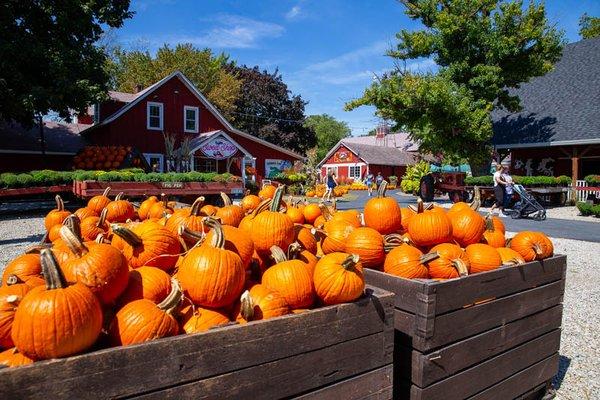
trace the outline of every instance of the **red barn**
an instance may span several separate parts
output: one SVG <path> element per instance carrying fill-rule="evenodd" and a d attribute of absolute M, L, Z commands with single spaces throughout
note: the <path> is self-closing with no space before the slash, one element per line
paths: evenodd
<path fill-rule="evenodd" d="M 177 71 L 136 94 L 110 92 L 111 101 L 93 107 L 88 120 L 78 122 L 96 122 L 82 133 L 91 143 L 101 145 L 120 145 L 131 146 L 143 153 L 150 165 L 154 165 L 158 171 L 166 171 L 167 165 L 164 133 L 175 137 L 175 152 L 180 151 L 184 138 L 188 138 L 191 152 L 189 163 L 192 170 L 207 172 L 228 172 L 245 177 L 247 172 L 256 171 L 254 178 L 260 180 L 273 172 L 292 166 L 295 161 L 303 159 L 299 154 L 263 140 L 234 128 L 181 72 Z"/>

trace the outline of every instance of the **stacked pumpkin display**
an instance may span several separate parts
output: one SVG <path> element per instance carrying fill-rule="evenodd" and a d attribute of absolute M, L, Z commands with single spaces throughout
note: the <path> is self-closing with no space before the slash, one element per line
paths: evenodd
<path fill-rule="evenodd" d="M 177 208 L 165 198 L 148 197 L 137 208 L 120 194 L 111 199 L 108 191 L 89 200 L 88 205 L 72 213 L 66 210 L 60 197 L 56 197 L 57 207 L 46 215 L 47 243 L 34 247 L 8 264 L 3 273 L 0 295 L 0 364 L 13 367 L 44 359 L 64 357 L 105 347 L 133 344 L 180 334 L 202 332 L 216 326 L 231 323 L 246 323 L 304 311 L 316 307 L 354 301 L 362 295 L 365 287 L 360 256 L 340 250 L 317 257 L 318 245 L 311 225 L 302 225 L 307 220 L 320 226 L 324 220 L 320 205 L 296 206 L 282 201 L 283 187 L 261 191 L 260 196 L 246 196 L 239 207 L 223 195 L 224 207 L 205 205 L 202 196 L 189 207 Z M 355 226 L 361 225 L 355 215 Z"/>
<path fill-rule="evenodd" d="M 142 167 L 143 163 L 139 154 L 135 155 L 132 152 L 132 147 L 128 146 L 85 146 L 73 159 L 73 164 L 76 169 L 89 170 L 95 169 L 98 170 L 109 170 L 123 168 L 125 164 L 130 167 Z"/>

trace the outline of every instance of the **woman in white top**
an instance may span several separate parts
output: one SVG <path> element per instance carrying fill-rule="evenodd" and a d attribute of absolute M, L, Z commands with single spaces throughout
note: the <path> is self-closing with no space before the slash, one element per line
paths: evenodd
<path fill-rule="evenodd" d="M 499 162 L 495 168 L 497 169 L 493 175 L 495 202 L 491 209 L 492 213 L 498 207 L 500 211 L 498 216 L 505 216 L 504 211 L 504 202 L 506 181 L 504 180 L 502 175 L 503 167 Z"/>
<path fill-rule="evenodd" d="M 504 189 L 504 197 L 503 206 L 504 210 L 505 210 L 510 207 L 510 203 L 512 199 L 513 191 L 513 180 L 509 173 L 508 169 L 509 170 L 507 166 L 503 167 L 502 178 L 506 183 Z"/>

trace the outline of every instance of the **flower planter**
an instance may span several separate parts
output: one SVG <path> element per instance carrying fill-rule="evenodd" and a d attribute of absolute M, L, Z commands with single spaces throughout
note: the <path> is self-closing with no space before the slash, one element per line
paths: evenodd
<path fill-rule="evenodd" d="M 68 358 L 44 361 L 21 367 L 0 370 L 0 398 L 5 399 L 92 399 L 115 398 L 176 399 L 275 399 L 279 398 L 392 399 L 393 308 L 394 294 L 375 288 L 367 288 L 365 296 L 353 303 L 331 306 L 263 321 L 219 327 L 204 333 L 177 336 L 126 347 L 111 348 Z"/>
<path fill-rule="evenodd" d="M 229 194 L 239 194 L 243 193 L 243 183 L 238 181 L 232 182 L 134 182 L 130 181 L 126 182 L 90 181 L 73 181 L 73 191 L 78 197 L 87 198 L 102 194 L 107 187 L 111 187 L 113 193 L 124 192 L 125 196 L 134 197 L 139 197 L 147 195 L 158 195 L 163 194 L 177 196 L 194 195 L 198 196 L 200 195 L 219 194 L 221 191 Z"/>
<path fill-rule="evenodd" d="M 367 283 L 396 293 L 395 306 L 394 398 L 415 400 L 512 399 L 542 388 L 556 373 L 558 368 L 562 303 L 565 285 L 566 256 L 556 256 L 540 262 L 533 262 L 515 267 L 503 267 L 497 270 L 445 281 L 404 279 L 373 270 L 364 270 Z"/>

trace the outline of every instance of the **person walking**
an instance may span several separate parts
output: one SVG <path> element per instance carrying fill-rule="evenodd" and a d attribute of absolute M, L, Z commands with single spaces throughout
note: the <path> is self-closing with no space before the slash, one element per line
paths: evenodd
<path fill-rule="evenodd" d="M 502 178 L 505 183 L 504 190 L 504 194 L 503 209 L 505 210 L 511 208 L 511 202 L 513 194 L 513 180 L 509 172 L 508 166 L 503 166 Z"/>
<path fill-rule="evenodd" d="M 326 183 L 326 190 L 323 196 L 323 201 L 331 201 L 331 197 L 333 193 L 333 189 L 338 185 L 335 173 L 330 170 L 328 173 Z"/>
<path fill-rule="evenodd" d="M 382 184 L 384 179 L 380 172 L 378 172 L 376 177 L 375 180 L 377 190 L 379 190 L 380 185 Z"/>
<path fill-rule="evenodd" d="M 366 177 L 365 182 L 366 185 L 368 189 L 368 196 L 371 197 L 372 195 L 373 190 L 374 176 L 373 174 L 369 172 Z"/>
<path fill-rule="evenodd" d="M 503 178 L 502 174 L 503 170 L 503 166 L 499 163 L 495 167 L 496 170 L 493 175 L 495 202 L 490 211 L 493 212 L 497 207 L 499 210 L 499 216 L 504 217 L 506 216 L 504 212 L 504 206 L 505 190 L 506 182 Z"/>

